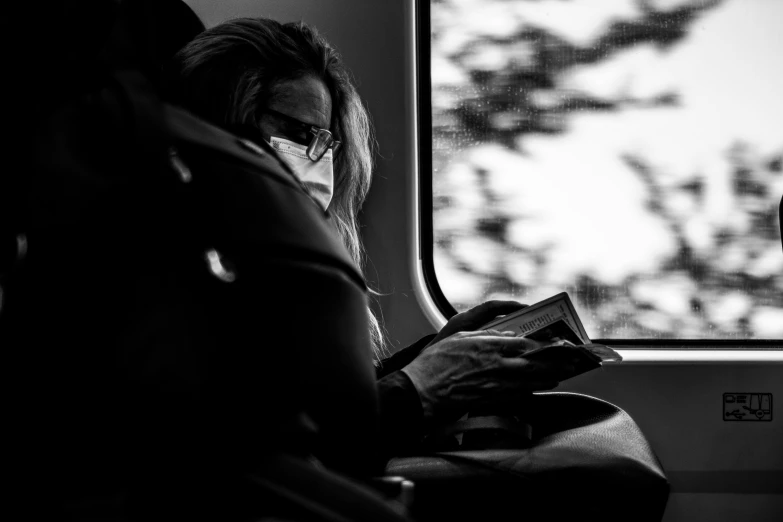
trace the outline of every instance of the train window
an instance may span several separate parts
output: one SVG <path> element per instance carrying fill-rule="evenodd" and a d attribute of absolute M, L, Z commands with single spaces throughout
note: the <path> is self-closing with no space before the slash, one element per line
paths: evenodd
<path fill-rule="evenodd" d="M 571 294 L 590 336 L 597 339 L 652 340 L 669 345 L 676 339 L 780 346 L 783 335 L 783 260 L 777 214 L 783 186 L 783 73 L 779 62 L 783 44 L 779 30 L 783 3 L 776 0 L 434 0 L 420 7 L 420 58 L 431 74 L 420 74 L 421 112 L 424 140 L 432 139 L 432 156 L 423 158 L 424 185 L 423 240 L 432 242 L 432 258 L 424 261 L 431 288 L 442 309 L 464 310 L 487 299 L 512 299 L 532 303 L 564 290 Z"/>

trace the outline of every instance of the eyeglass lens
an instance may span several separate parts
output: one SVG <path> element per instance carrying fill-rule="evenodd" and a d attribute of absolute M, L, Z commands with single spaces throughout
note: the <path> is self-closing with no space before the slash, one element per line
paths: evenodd
<path fill-rule="evenodd" d="M 323 156 L 334 141 L 330 132 L 321 128 L 315 134 L 307 149 L 307 156 L 313 161 L 318 161 Z"/>

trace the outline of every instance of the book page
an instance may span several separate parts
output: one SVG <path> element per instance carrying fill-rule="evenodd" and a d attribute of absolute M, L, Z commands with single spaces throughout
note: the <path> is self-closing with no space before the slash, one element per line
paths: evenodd
<path fill-rule="evenodd" d="M 523 357 L 553 367 L 571 368 L 568 372 L 558 377 L 560 382 L 601 367 L 604 361 L 620 362 L 622 358 L 618 353 L 609 347 L 591 342 L 567 294 L 564 292 L 483 325 L 482 329 L 487 330 L 510 331 L 521 337 L 535 340 L 545 345 L 524 353 Z"/>
<path fill-rule="evenodd" d="M 578 317 L 567 293 L 560 293 L 548 299 L 486 324 L 481 329 L 488 330 L 511 331 L 520 336 L 525 336 L 546 326 L 562 320 L 578 335 L 582 343 L 589 343 L 590 341 L 582 324 Z"/>
<path fill-rule="evenodd" d="M 544 326 L 523 336 L 540 342 L 549 343 L 562 340 L 567 341 L 575 345 L 583 345 L 583 342 L 572 328 L 562 318 L 552 323 Z"/>

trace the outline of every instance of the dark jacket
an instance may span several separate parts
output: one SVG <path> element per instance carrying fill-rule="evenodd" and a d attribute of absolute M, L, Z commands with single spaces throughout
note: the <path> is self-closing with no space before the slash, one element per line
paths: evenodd
<path fill-rule="evenodd" d="M 68 511 L 107 518 L 113 502 L 145 511 L 144 502 L 189 508 L 177 517 L 202 520 L 210 511 L 227 519 L 233 490 L 228 479 L 258 470 L 268 453 L 318 457 L 331 468 L 353 476 L 380 475 L 384 465 L 377 457 L 377 398 L 366 324 L 366 288 L 357 268 L 297 179 L 265 144 L 250 146 L 235 137 L 161 101 L 156 94 L 156 65 L 122 44 L 126 19 L 117 18 L 110 45 L 90 36 L 74 55 L 72 75 L 29 124 L 26 161 L 16 186 L 13 236 L 26 242 L 4 274 L 0 335 L 13 400 L 7 420 L 14 456 L 9 468 L 28 519 L 62 518 Z M 306 293 L 311 314 L 294 314 Z"/>
<path fill-rule="evenodd" d="M 415 453 L 419 446 L 425 433 L 425 428 L 421 403 L 417 391 L 406 374 L 400 371 L 417 357 L 425 346 L 434 338 L 436 334 L 429 334 L 408 347 L 383 360 L 376 370 L 378 381 L 378 392 L 380 408 L 380 424 L 381 447 L 384 459 Z"/>

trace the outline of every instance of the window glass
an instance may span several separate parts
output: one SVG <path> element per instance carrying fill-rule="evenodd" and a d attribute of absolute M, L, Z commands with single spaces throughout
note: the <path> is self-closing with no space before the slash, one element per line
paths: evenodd
<path fill-rule="evenodd" d="M 458 311 L 489 299 L 511 299 L 532 303 L 567 290 L 592 338 L 711 339 L 783 339 L 783 260 L 777 214 L 783 187 L 783 32 L 783 2 L 776 0 L 433 0 L 430 7 L 432 100 L 434 268 L 442 292 Z"/>

